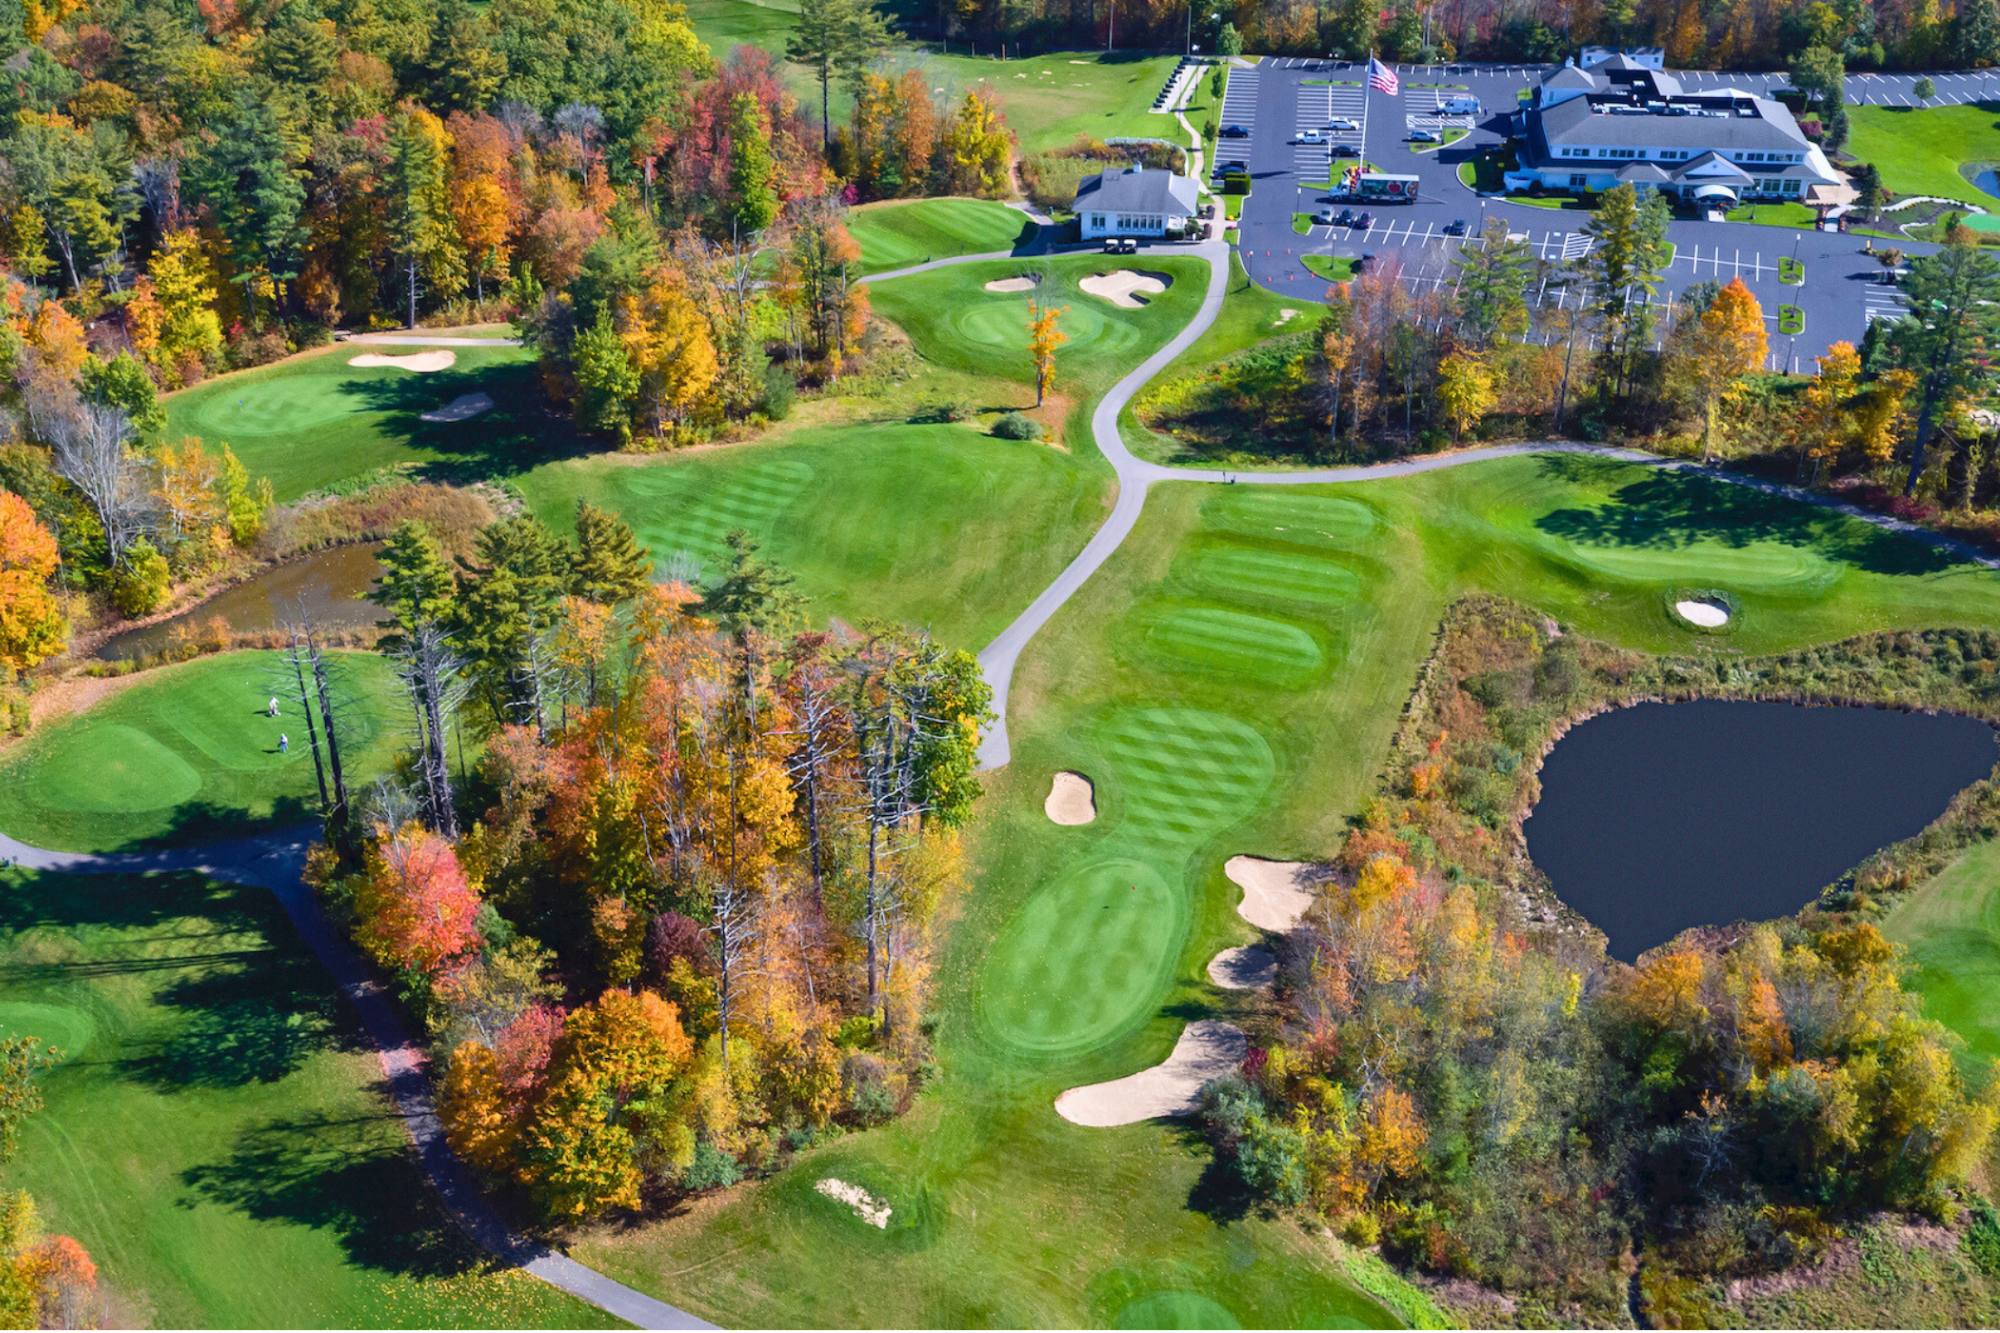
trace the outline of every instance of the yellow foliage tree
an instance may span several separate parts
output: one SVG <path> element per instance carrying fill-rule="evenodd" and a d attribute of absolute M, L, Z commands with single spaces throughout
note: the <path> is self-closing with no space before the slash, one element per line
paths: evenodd
<path fill-rule="evenodd" d="M 1438 392 L 1440 405 L 1452 429 L 1454 440 L 1461 438 L 1465 430 L 1476 423 L 1496 405 L 1498 397 L 1492 371 L 1483 359 L 1468 351 L 1459 350 L 1447 355 L 1439 366 Z"/>
<path fill-rule="evenodd" d="M 1717 417 L 1723 401 L 1738 388 L 1743 377 L 1763 366 L 1768 353 L 1768 337 L 1760 304 L 1739 275 L 1725 285 L 1676 342 L 1669 360 L 1669 377 L 1695 402 L 1703 418 L 1703 459 L 1711 458 Z"/>
<path fill-rule="evenodd" d="M 61 652 L 67 643 L 68 623 L 47 583 L 60 562 L 56 538 L 42 525 L 27 502 L 11 492 L 0 490 L 0 663 L 22 672 Z"/>
<path fill-rule="evenodd" d="M 1029 349 L 1034 367 L 1037 407 L 1042 406 L 1054 380 L 1057 350 L 1068 341 L 1068 334 L 1058 327 L 1058 321 L 1067 311 L 1067 306 L 1052 306 L 1030 297 L 1028 303 L 1028 323 Z"/>

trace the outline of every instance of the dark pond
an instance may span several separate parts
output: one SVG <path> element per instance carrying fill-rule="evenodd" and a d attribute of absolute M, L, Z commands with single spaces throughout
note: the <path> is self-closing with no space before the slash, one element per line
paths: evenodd
<path fill-rule="evenodd" d="M 1976 173 L 1972 181 L 1977 189 L 1990 195 L 2000 196 L 2000 169 L 1986 168 Z"/>
<path fill-rule="evenodd" d="M 1578 725 L 1554 747 L 1542 768 L 1542 796 L 1524 827 L 1529 851 L 1560 897 L 1606 932 L 1611 955 L 1628 961 L 1690 926 L 1772 918 L 1792 913 L 1872 851 L 1917 832 L 1937 816 L 1957 791 L 1988 773 L 2000 756 L 1992 727 L 1962 716 L 1913 714 L 1870 708 L 1803 708 L 1785 704 L 1706 701 L 1671 705 L 1648 703 L 1602 715 Z"/>
<path fill-rule="evenodd" d="M 279 565 L 167 620 L 112 636 L 94 654 L 100 661 L 139 657 L 167 646 L 175 629 L 186 624 L 204 624 L 218 616 L 237 631 L 270 630 L 299 617 L 301 602 L 317 626 L 328 629 L 353 629 L 375 624 L 382 611 L 362 599 L 381 570 L 377 557 L 381 542 L 331 547 Z"/>

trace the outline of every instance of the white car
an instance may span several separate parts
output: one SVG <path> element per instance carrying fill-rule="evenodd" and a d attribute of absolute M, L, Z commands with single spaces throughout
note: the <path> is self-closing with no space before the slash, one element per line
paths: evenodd
<path fill-rule="evenodd" d="M 1437 132 L 1426 129 L 1413 129 L 1408 136 L 1408 141 L 1415 143 L 1441 143 L 1441 137 Z"/>
<path fill-rule="evenodd" d="M 1300 131 L 1294 136 L 1293 142 L 1301 144 L 1317 144 L 1325 142 L 1324 138 L 1320 131 L 1308 128 Z"/>
<path fill-rule="evenodd" d="M 1359 123 L 1348 117 L 1336 117 L 1327 122 L 1324 128 L 1329 131 L 1342 132 L 1354 132 L 1360 129 Z"/>

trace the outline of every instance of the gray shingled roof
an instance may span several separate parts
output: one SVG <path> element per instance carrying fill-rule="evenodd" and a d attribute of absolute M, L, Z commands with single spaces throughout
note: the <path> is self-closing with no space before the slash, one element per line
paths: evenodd
<path fill-rule="evenodd" d="M 1809 145 L 1788 111 L 1768 99 L 1751 99 L 1759 114 L 1726 116 L 1637 114 L 1596 114 L 1592 98 L 1581 97 L 1530 113 L 1543 146 L 1573 145 L 1597 147 L 1653 147 L 1722 150 L 1733 155 L 1748 150 L 1804 151 Z"/>
<path fill-rule="evenodd" d="M 1562 90 L 1567 89 L 1598 90 L 1601 86 L 1601 81 L 1592 74 L 1572 65 L 1566 65 L 1545 76 L 1540 86 Z"/>
<path fill-rule="evenodd" d="M 1191 179 L 1163 169 L 1149 168 L 1142 169 L 1114 168 L 1084 179 L 1078 186 L 1074 207 L 1077 211 L 1087 208 L 1111 212 L 1191 216 L 1196 212 L 1196 183 Z"/>

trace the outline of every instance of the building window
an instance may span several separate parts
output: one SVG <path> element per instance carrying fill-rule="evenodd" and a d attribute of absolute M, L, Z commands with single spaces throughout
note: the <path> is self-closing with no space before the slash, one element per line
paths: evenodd
<path fill-rule="evenodd" d="M 1574 173 L 1569 176 L 1569 186 L 1574 189 L 1584 189 L 1587 185 L 1587 176 L 1580 173 Z"/>

